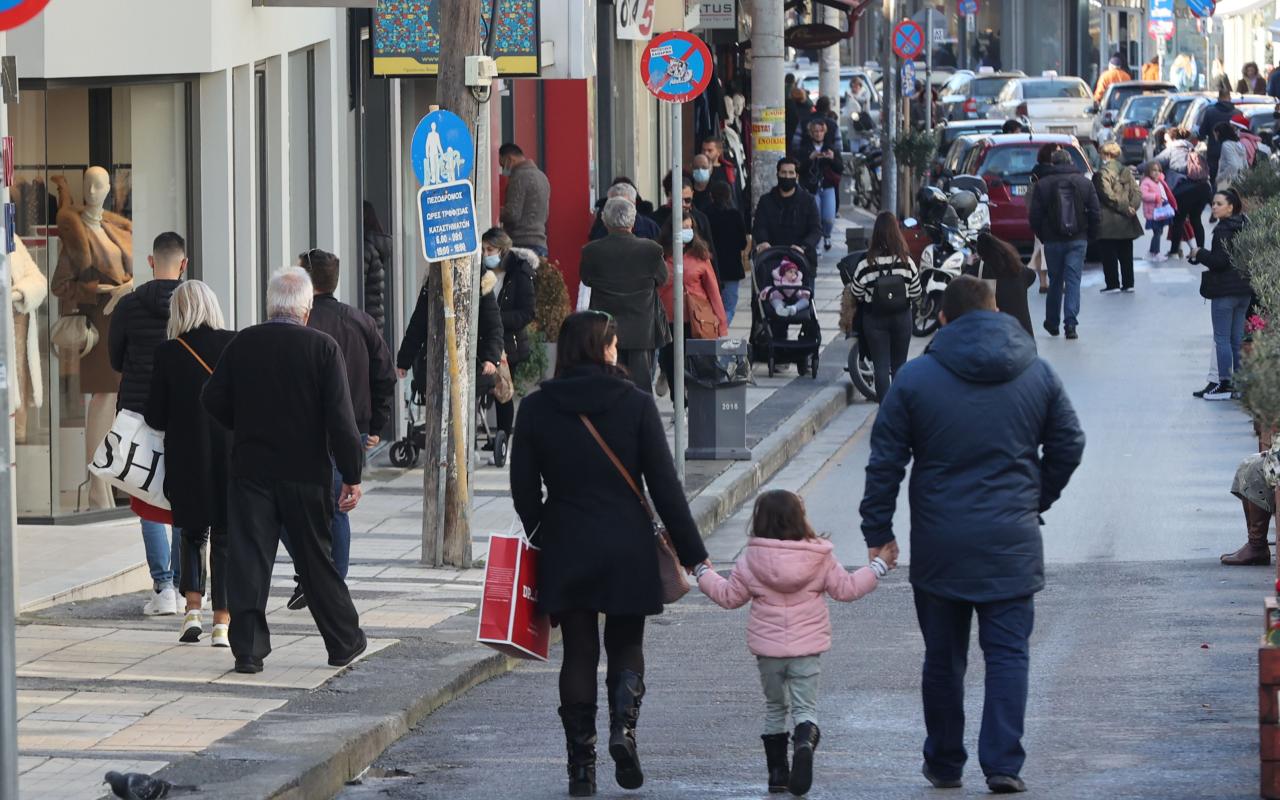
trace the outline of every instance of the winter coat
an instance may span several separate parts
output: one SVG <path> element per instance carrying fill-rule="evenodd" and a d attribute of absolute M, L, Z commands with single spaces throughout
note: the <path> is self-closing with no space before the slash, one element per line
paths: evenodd
<path fill-rule="evenodd" d="M 343 355 L 356 424 L 361 434 L 381 435 L 391 418 L 396 382 L 390 354 L 381 331 L 369 314 L 337 300 L 332 294 L 316 295 L 307 326 L 327 334 L 337 342 Z"/>
<path fill-rule="evenodd" d="M 156 348 L 150 395 L 146 405 L 145 418 L 148 425 L 165 434 L 165 495 L 171 502 L 175 527 L 197 530 L 213 527 L 225 529 L 227 524 L 227 495 L 231 448 L 229 435 L 205 410 L 200 401 L 201 394 L 210 374 L 178 340 L 166 340 Z M 180 336 L 212 370 L 216 367 L 224 349 L 235 336 L 235 332 L 201 327 Z"/>
<path fill-rule="evenodd" d="M 666 282 L 668 275 L 662 247 L 655 242 L 638 238 L 630 233 L 611 232 L 608 237 L 583 246 L 580 267 L 580 281 L 591 289 L 591 309 L 606 311 L 614 317 L 618 328 L 618 346 L 622 349 L 653 349 L 664 344 L 657 335 L 657 325 L 666 323 L 658 318 L 657 289 Z"/>
<path fill-rule="evenodd" d="M 893 522 L 899 487 L 909 462 L 913 462 L 909 493 L 911 513 L 911 582 L 917 589 L 946 598 L 978 603 L 1025 597 L 1044 588 L 1040 514 L 1054 505 L 1080 461 L 1086 439 L 1057 373 L 1036 354 L 1034 342 L 1011 316 L 991 311 L 972 311 L 940 328 L 925 355 L 909 361 L 897 374 L 874 423 L 864 496 L 861 507 L 863 533 L 869 547 L 879 547 L 894 539 Z"/>
<path fill-rule="evenodd" d="M 1142 235 L 1143 227 L 1136 210 L 1143 204 L 1138 184 L 1129 168 L 1117 159 L 1105 160 L 1094 177 L 1100 205 L 1100 221 L 1098 238 L 1105 240 L 1134 240 Z"/>
<path fill-rule="evenodd" d="M 708 557 L 676 473 L 663 425 L 654 401 L 627 380 L 596 366 L 582 366 L 542 383 L 540 389 L 523 399 L 517 414 L 510 464 L 510 484 L 514 507 L 533 543 L 541 548 L 538 576 L 539 609 L 554 615 L 580 609 L 623 615 L 654 615 L 663 608 L 653 527 L 649 517 L 625 481 L 578 417 L 585 413 L 642 490 L 647 486 L 654 510 L 666 525 L 681 564 L 689 567 Z"/>
<path fill-rule="evenodd" d="M 112 212 L 103 211 L 101 227 L 107 238 L 122 255 L 122 270 L 115 270 L 104 244 L 82 220 L 83 207 L 67 206 L 58 211 L 56 219 L 61 249 L 49 289 L 61 300 L 60 313 L 64 315 L 78 311 L 86 316 L 99 335 L 99 343 L 85 356 L 79 359 L 80 391 L 86 393 L 110 393 L 119 391 L 121 380 L 120 372 L 112 368 L 107 346 L 114 314 L 107 314 L 106 307 L 111 301 L 111 295 L 97 292 L 100 286 L 119 286 L 132 281 L 132 221 Z"/>
<path fill-rule="evenodd" d="M 834 176 L 837 183 L 844 168 L 840 150 L 823 143 L 820 150 L 833 152 L 833 158 L 814 158 L 810 156 L 818 149 L 806 133 L 803 140 L 798 142 L 793 150 L 793 156 L 799 163 L 798 173 L 800 185 L 810 193 L 816 195 L 829 185 L 829 176 Z"/>
<path fill-rule="evenodd" d="M 1235 105 L 1230 102 L 1218 101 L 1205 110 L 1197 134 L 1198 139 L 1207 144 L 1206 159 L 1211 175 L 1216 176 L 1218 161 L 1221 149 L 1221 142 L 1211 135 L 1214 128 L 1217 124 L 1225 122 L 1229 123 L 1237 112 Z"/>
<path fill-rule="evenodd" d="M 482 276 L 480 303 L 478 310 L 477 347 L 477 364 L 487 362 L 499 365 L 503 353 L 504 341 L 501 311 L 492 290 L 497 278 L 487 272 Z M 397 368 L 408 371 L 413 370 L 420 359 L 425 359 L 424 347 L 430 334 L 430 311 L 432 300 L 424 281 L 395 358 Z"/>
<path fill-rule="evenodd" d="M 1233 258 L 1234 238 L 1249 220 L 1241 214 L 1218 221 L 1214 227 L 1211 248 L 1197 250 L 1190 261 L 1208 268 L 1201 276 L 1200 295 L 1208 299 L 1226 297 L 1249 296 L 1253 294 L 1252 286 L 1247 276 L 1238 269 Z"/>
<path fill-rule="evenodd" d="M 685 294 L 697 296 L 709 302 L 715 313 L 718 323 L 718 336 L 728 336 L 728 321 L 720 291 L 720 287 L 710 262 L 686 253 L 683 259 L 683 279 Z M 659 290 L 659 295 L 668 319 L 674 323 L 673 292 L 674 268 L 672 261 L 667 258 L 668 279 Z M 686 305 L 686 315 L 689 313 Z"/>
<path fill-rule="evenodd" d="M 869 566 L 849 572 L 835 559 L 832 542 L 825 539 L 790 541 L 752 537 L 727 579 L 708 569 L 698 580 L 700 590 L 714 602 L 724 608 L 737 608 L 752 600 L 747 629 L 747 646 L 754 655 L 779 658 L 801 657 L 820 654 L 830 649 L 832 638 L 830 618 L 824 594 L 844 603 L 857 600 L 873 591 L 878 585 L 876 574 Z"/>
<path fill-rule="evenodd" d="M 1033 185 L 1028 204 L 1028 217 L 1030 226 L 1038 239 L 1043 242 L 1059 242 L 1068 240 L 1058 230 L 1052 217 L 1056 212 L 1056 194 L 1060 183 L 1069 182 L 1073 185 L 1077 218 L 1083 218 L 1086 222 L 1084 230 L 1070 240 L 1095 240 L 1099 238 L 1100 206 L 1097 192 L 1093 184 L 1072 164 L 1050 165 Z"/>
<path fill-rule="evenodd" d="M 166 338 L 171 296 L 181 282 L 177 280 L 155 279 L 146 283 L 120 300 L 113 313 L 108 340 L 108 350 L 111 368 L 122 375 L 117 402 L 117 409 L 144 413 L 151 386 L 151 374 L 155 349 Z"/>
<path fill-rule="evenodd" d="M 1132 80 L 1130 73 L 1116 66 L 1109 66 L 1106 70 L 1102 72 L 1098 79 L 1094 94 L 1095 103 L 1101 103 L 1108 87 L 1114 83 L 1127 82 Z"/>
<path fill-rule="evenodd" d="M 1161 81 L 1160 65 L 1157 63 L 1152 63 L 1148 62 L 1143 65 L 1140 78 L 1144 81 Z"/>
<path fill-rule="evenodd" d="M 790 197 L 784 197 L 777 186 L 759 199 L 754 218 L 753 237 L 756 244 L 767 243 L 772 246 L 801 246 L 812 263 L 816 264 L 816 247 L 822 235 L 821 222 L 814 196 L 799 186 Z"/>
<path fill-rule="evenodd" d="M 1265 95 L 1267 87 L 1267 80 L 1260 75 L 1256 75 L 1251 81 L 1243 77 L 1237 81 L 1235 89 L 1236 93 L 1241 94 L 1246 94 Z"/>
<path fill-rule="evenodd" d="M 1160 163 L 1171 188 L 1175 188 L 1180 181 L 1187 179 L 1189 154 L 1196 148 L 1193 143 L 1186 139 L 1170 140 L 1162 151 L 1153 159 Z"/>
<path fill-rule="evenodd" d="M 741 211 L 736 208 L 723 208 L 713 205 L 704 211 L 710 226 L 711 242 L 718 256 L 717 275 L 722 284 L 726 282 L 743 280 L 746 276 L 742 254 L 747 246 L 747 230 Z"/>
<path fill-rule="evenodd" d="M 1238 141 L 1223 141 L 1220 145 L 1220 153 L 1216 178 L 1216 188 L 1220 190 L 1229 188 L 1235 179 L 1248 170 L 1247 154 L 1244 145 Z"/>
<path fill-rule="evenodd" d="M 523 247 L 539 246 L 545 248 L 547 244 L 546 228 L 549 212 L 551 189 L 547 176 L 530 160 L 525 160 L 513 168 L 507 182 L 504 201 L 500 214 L 501 225 L 516 244 Z"/>
<path fill-rule="evenodd" d="M 718 277 L 720 268 L 719 258 L 713 235 L 714 231 L 707 215 L 696 207 L 691 207 L 689 212 L 693 222 L 695 232 L 702 238 L 707 245 L 711 256 L 710 260 Z M 653 220 L 660 230 L 667 224 L 671 217 L 671 206 L 663 205 L 654 210 Z M 665 248 L 670 243 L 660 241 L 661 235 L 653 237 L 655 241 Z M 636 231 L 632 230 L 637 235 L 641 235 Z"/>
<path fill-rule="evenodd" d="M 1017 276 L 1001 275 L 995 278 L 996 283 L 995 292 L 997 308 L 1000 312 L 1012 316 L 1028 334 L 1034 337 L 1034 328 L 1032 324 L 1027 297 L 1027 291 L 1037 280 L 1037 273 L 1031 268 L 1023 266 Z M 985 273 L 983 277 L 989 278 L 991 274 Z"/>
<path fill-rule="evenodd" d="M 530 350 L 527 327 L 535 319 L 535 293 L 533 280 L 541 260 L 534 251 L 521 248 L 513 248 L 504 257 L 501 264 L 505 273 L 502 286 L 496 298 L 501 314 L 501 322 L 504 333 L 504 348 L 512 367 L 527 360 Z"/>
<path fill-rule="evenodd" d="M 379 330 L 384 329 L 386 317 L 385 277 L 392 264 L 392 237 L 367 230 L 364 237 L 363 251 L 364 271 L 364 288 L 363 309 L 374 321 Z"/>
<path fill-rule="evenodd" d="M 1143 217 L 1147 220 L 1152 220 L 1156 209 L 1165 203 L 1171 205 L 1176 213 L 1177 205 L 1173 192 L 1163 177 L 1157 180 L 1148 176 L 1143 178 L 1139 186 L 1140 193 L 1142 197 L 1142 205 Z"/>
<path fill-rule="evenodd" d="M 639 238 L 647 239 L 657 242 L 660 237 L 660 227 L 648 216 L 640 214 L 638 207 L 636 219 L 632 232 Z M 594 221 L 588 237 L 590 241 L 601 239 L 608 235 L 608 231 L 600 217 L 605 200 L 600 200 L 597 205 Z"/>
<path fill-rule="evenodd" d="M 43 403 L 43 384 L 38 331 L 34 324 L 35 315 L 48 296 L 48 283 L 20 237 L 14 237 L 15 252 L 11 256 L 11 292 L 19 295 L 12 299 L 11 335 L 9 343 L 9 363 L 14 364 L 14 373 L 10 378 L 10 410 L 22 407 L 41 407 Z"/>

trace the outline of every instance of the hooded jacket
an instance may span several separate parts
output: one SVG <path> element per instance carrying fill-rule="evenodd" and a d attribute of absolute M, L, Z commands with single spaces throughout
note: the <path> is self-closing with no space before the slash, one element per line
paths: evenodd
<path fill-rule="evenodd" d="M 706 551 L 677 476 L 664 428 L 653 399 L 630 382 L 603 367 L 583 365 L 542 383 L 539 390 L 523 398 L 517 413 L 510 465 L 510 482 L 513 505 L 533 543 L 541 548 L 538 576 L 539 607 L 550 615 L 573 610 L 593 610 L 609 614 L 648 615 L 663 611 L 653 526 L 644 508 L 577 415 L 585 414 L 642 490 L 647 487 L 653 507 L 667 527 L 681 564 L 690 567 L 706 559 Z"/>
<path fill-rule="evenodd" d="M 1238 296 L 1250 296 L 1254 293 L 1249 279 L 1236 267 L 1233 256 L 1235 235 L 1246 225 L 1247 219 L 1242 213 L 1218 221 L 1213 231 L 1211 249 L 1198 249 L 1190 260 L 1208 268 L 1201 276 L 1200 295 L 1208 299 Z"/>
<path fill-rule="evenodd" d="M 1042 177 L 1034 183 L 1028 204 L 1028 220 L 1037 237 L 1043 242 L 1058 242 L 1083 239 L 1098 240 L 1101 217 L 1100 203 L 1094 184 L 1072 164 L 1052 165 L 1045 169 Z M 1077 236 L 1068 238 L 1059 233 L 1055 218 L 1058 187 L 1062 182 L 1069 182 L 1074 190 L 1077 218 L 1085 220 L 1085 227 Z"/>
<path fill-rule="evenodd" d="M 1034 342 L 1011 316 L 992 311 L 972 311 L 945 326 L 937 334 L 925 355 L 904 364 L 881 406 L 873 430 L 864 497 L 861 506 L 862 528 L 868 547 L 879 547 L 894 539 L 893 520 L 899 486 L 909 462 L 913 462 L 909 493 L 911 512 L 911 583 L 919 590 L 950 599 L 979 603 L 1025 597 L 1044 588 L 1043 553 L 1039 516 L 1056 502 L 1081 460 L 1085 438 L 1070 401 L 1050 364 L 1036 356 Z"/>
<path fill-rule="evenodd" d="M 144 414 L 150 391 L 155 348 L 165 339 L 170 313 L 170 299 L 181 281 L 164 279 L 153 279 L 120 300 L 111 319 L 108 342 L 108 349 L 111 368 L 122 375 L 118 397 L 117 410 L 128 410 Z"/>
<path fill-rule="evenodd" d="M 700 590 L 714 602 L 725 608 L 737 608 L 752 600 L 747 630 L 748 649 L 755 655 L 781 658 L 809 656 L 825 652 L 831 648 L 831 623 L 824 594 L 844 602 L 856 600 L 870 593 L 879 584 L 875 572 L 868 566 L 849 572 L 834 558 L 832 542 L 824 539 L 789 541 L 753 537 L 727 579 L 712 571 L 704 572 L 698 581 Z"/>

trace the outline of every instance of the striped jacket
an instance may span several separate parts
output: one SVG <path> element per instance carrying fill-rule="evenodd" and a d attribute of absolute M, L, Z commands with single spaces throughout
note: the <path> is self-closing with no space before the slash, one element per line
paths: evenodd
<path fill-rule="evenodd" d="M 890 256 L 880 256 L 871 261 L 864 257 L 854 270 L 852 282 L 848 285 L 848 290 L 859 303 L 867 304 L 871 302 L 874 284 L 884 271 L 902 276 L 906 281 L 908 289 L 908 297 L 914 299 L 922 294 L 919 271 L 916 264 L 909 259 L 905 264 Z"/>

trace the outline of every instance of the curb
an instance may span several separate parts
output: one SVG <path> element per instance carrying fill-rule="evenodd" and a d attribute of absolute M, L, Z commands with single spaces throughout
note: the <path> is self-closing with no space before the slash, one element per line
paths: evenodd
<path fill-rule="evenodd" d="M 147 590 L 152 584 L 149 569 L 145 562 L 140 562 L 102 578 L 91 580 L 76 586 L 39 598 L 22 603 L 17 610 L 19 615 L 41 610 L 65 603 L 104 598 Z"/>

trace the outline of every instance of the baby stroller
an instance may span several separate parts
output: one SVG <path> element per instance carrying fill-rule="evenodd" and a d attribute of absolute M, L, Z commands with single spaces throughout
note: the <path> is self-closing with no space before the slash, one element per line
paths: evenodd
<path fill-rule="evenodd" d="M 407 426 L 406 435 L 392 444 L 389 450 L 389 459 L 394 466 L 404 468 L 415 467 L 426 444 L 426 420 L 418 421 L 425 403 L 426 353 L 425 348 L 413 365 L 409 396 L 405 399 Z M 475 404 L 476 432 L 476 444 L 492 451 L 493 466 L 504 467 L 508 448 L 507 436 L 504 431 L 492 431 L 488 423 L 488 413 L 493 405 L 493 395 L 494 377 L 481 375 L 477 372 L 475 376 L 476 400 Z"/>
<path fill-rule="evenodd" d="M 821 334 L 814 309 L 816 268 L 805 255 L 790 247 L 779 246 L 770 248 L 753 256 L 752 336 L 752 361 L 767 362 L 769 377 L 775 376 L 778 363 L 797 363 L 801 377 L 807 373 L 816 379 L 821 341 Z M 799 328 L 794 339 L 790 334 L 793 328 Z"/>

